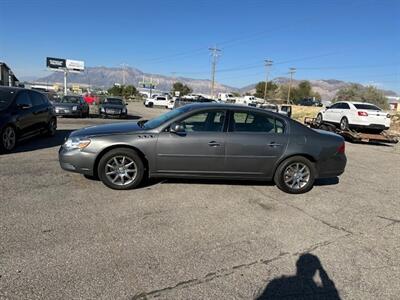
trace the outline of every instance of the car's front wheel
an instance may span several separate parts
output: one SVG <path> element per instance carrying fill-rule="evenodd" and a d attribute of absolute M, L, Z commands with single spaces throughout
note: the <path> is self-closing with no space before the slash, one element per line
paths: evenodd
<path fill-rule="evenodd" d="M 14 127 L 10 126 L 6 126 L 1 132 L 0 150 L 2 150 L 6 152 L 12 151 L 15 148 L 17 139 L 17 135 L 15 130 Z"/>
<path fill-rule="evenodd" d="M 278 188 L 285 192 L 293 194 L 299 194 L 307 192 L 312 189 L 315 179 L 315 173 L 316 173 L 314 165 L 311 161 L 306 158 L 302 156 L 294 156 L 287 159 L 280 164 L 275 173 L 274 181 Z"/>
<path fill-rule="evenodd" d="M 144 175 L 144 166 L 142 160 L 135 150 L 127 148 L 117 148 L 108 152 L 100 159 L 98 167 L 98 175 L 101 181 L 107 186 L 113 189 L 124 190 L 135 188 L 141 183 Z"/>
<path fill-rule="evenodd" d="M 316 121 L 317 125 L 321 125 L 323 121 L 323 117 L 321 113 L 320 112 L 317 116 Z"/>

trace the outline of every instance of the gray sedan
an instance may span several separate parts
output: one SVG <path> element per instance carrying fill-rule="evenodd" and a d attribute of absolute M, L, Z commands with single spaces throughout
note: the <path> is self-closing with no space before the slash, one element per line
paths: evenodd
<path fill-rule="evenodd" d="M 335 134 L 311 129 L 282 115 L 256 108 L 222 104 L 192 104 L 175 109 L 148 121 L 116 123 L 85 128 L 73 132 L 59 150 L 59 159 L 61 167 L 66 170 L 100 178 L 110 188 L 123 190 L 137 187 L 145 177 L 234 179 L 249 180 L 274 181 L 281 190 L 290 193 L 304 193 L 311 189 L 316 178 L 336 177 L 343 173 L 346 165 L 345 146 L 343 138 Z"/>

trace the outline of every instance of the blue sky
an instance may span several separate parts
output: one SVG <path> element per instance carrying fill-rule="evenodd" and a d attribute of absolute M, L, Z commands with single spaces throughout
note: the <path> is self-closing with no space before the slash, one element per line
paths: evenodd
<path fill-rule="evenodd" d="M 45 57 L 50 56 L 84 60 L 87 66 L 107 66 L 118 67 L 123 63 L 146 72 L 169 75 L 203 78 L 210 78 L 210 57 L 208 48 L 215 45 L 222 50 L 217 67 L 217 81 L 239 87 L 265 79 L 263 61 L 267 58 L 274 61 L 270 76 L 286 76 L 289 67 L 297 67 L 296 79 L 337 79 L 371 84 L 400 92 L 400 0 L 281 0 L 277 1 L 255 0 L 230 1 L 226 0 L 154 0 L 150 1 L 122 0 L 0 0 L 0 12 L 3 27 L 0 33 L 0 58 L 13 68 L 17 76 L 41 76 L 49 73 L 45 69 Z"/>

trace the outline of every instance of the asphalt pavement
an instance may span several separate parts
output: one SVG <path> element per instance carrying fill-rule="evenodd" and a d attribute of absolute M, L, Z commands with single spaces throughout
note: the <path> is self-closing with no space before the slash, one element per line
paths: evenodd
<path fill-rule="evenodd" d="M 308 193 L 301 195 L 289 195 L 278 190 L 272 183 L 220 181 L 182 180 L 153 180 L 140 189 L 128 191 L 114 191 L 104 186 L 101 182 L 61 170 L 57 156 L 59 146 L 72 130 L 91 125 L 121 121 L 117 120 L 60 118 L 56 138 L 40 138 L 22 143 L 13 153 L 0 155 L 0 299 L 244 299 L 268 299 L 289 294 L 288 299 L 297 299 L 305 285 L 313 299 L 398 299 L 400 294 L 400 147 L 345 143 L 348 162 L 346 171 L 339 179 L 322 180 Z M 129 106 L 130 120 L 154 117 L 165 110 L 145 108 L 137 103 Z"/>

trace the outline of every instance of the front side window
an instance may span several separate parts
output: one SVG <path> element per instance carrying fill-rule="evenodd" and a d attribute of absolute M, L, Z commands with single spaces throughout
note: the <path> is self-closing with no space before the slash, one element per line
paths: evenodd
<path fill-rule="evenodd" d="M 333 105 L 328 109 L 338 109 L 340 107 L 341 103 L 337 103 Z"/>
<path fill-rule="evenodd" d="M 254 132 L 273 133 L 277 133 L 281 134 L 284 133 L 284 122 L 274 117 L 263 114 L 250 112 L 233 112 L 233 117 L 231 121 L 231 130 L 235 132 Z"/>
<path fill-rule="evenodd" d="M 206 131 L 211 132 L 218 132 L 222 131 L 225 119 L 225 115 L 226 115 L 225 111 L 210 111 L 206 112 L 203 112 L 195 114 L 185 119 L 180 122 L 185 128 L 185 132 L 202 132 Z"/>

